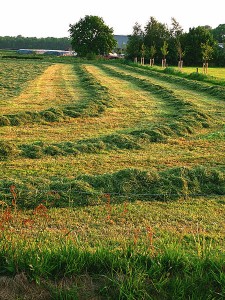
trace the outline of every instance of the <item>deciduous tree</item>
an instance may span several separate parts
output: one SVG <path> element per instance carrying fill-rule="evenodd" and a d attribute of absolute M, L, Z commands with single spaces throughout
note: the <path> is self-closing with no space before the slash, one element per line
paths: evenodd
<path fill-rule="evenodd" d="M 171 18 L 170 36 L 168 49 L 169 51 L 168 59 L 170 62 L 170 64 L 176 64 L 177 62 L 177 58 L 179 58 L 178 66 L 181 67 L 182 67 L 182 58 L 183 54 L 184 54 L 182 49 L 181 38 L 183 34 L 183 29 L 179 23 L 175 18 Z"/>
<path fill-rule="evenodd" d="M 213 46 L 215 45 L 215 41 L 212 34 L 210 30 L 205 28 L 201 26 L 199 26 L 195 28 L 190 28 L 188 33 L 185 33 L 182 38 L 182 44 L 184 45 L 185 55 L 185 61 L 187 61 L 189 65 L 201 65 L 202 63 L 202 50 L 201 45 L 206 43 L 207 41 L 209 46 Z"/>
<path fill-rule="evenodd" d="M 168 41 L 170 36 L 169 30 L 168 29 L 166 25 L 157 21 L 154 17 L 150 17 L 150 19 L 146 25 L 145 27 L 144 36 L 144 43 L 146 47 L 146 48 L 150 49 L 149 48 L 154 45 L 156 49 L 156 58 L 157 62 L 159 62 L 161 58 L 160 56 L 161 48 L 163 47 L 164 41 Z"/>
<path fill-rule="evenodd" d="M 169 53 L 168 48 L 168 43 L 165 41 L 164 40 L 163 46 L 161 48 L 161 52 L 163 56 L 162 63 L 162 67 L 166 67 L 166 55 Z"/>
<path fill-rule="evenodd" d="M 202 44 L 201 45 L 202 53 L 203 63 L 203 67 L 204 73 L 207 73 L 208 66 L 208 62 L 212 57 L 213 51 L 213 47 L 209 45 L 209 44 L 208 40 L 206 43 Z"/>
<path fill-rule="evenodd" d="M 117 44 L 113 34 L 113 29 L 109 27 L 104 23 L 103 19 L 97 16 L 86 15 L 84 18 L 82 18 L 76 23 L 72 25 L 70 23 L 69 33 L 70 31 L 71 43 L 73 48 L 80 57 L 84 57 L 91 54 L 97 55 L 101 55 L 108 54 Z"/>
<path fill-rule="evenodd" d="M 225 42 L 225 24 L 220 24 L 219 26 L 214 29 L 212 29 L 212 31 L 214 38 L 218 41 L 216 42 L 223 43 Z"/>
<path fill-rule="evenodd" d="M 149 51 L 150 61 L 150 66 L 153 66 L 154 64 L 154 58 L 157 51 L 156 50 L 155 44 L 151 46 Z"/>
<path fill-rule="evenodd" d="M 143 37 L 144 33 L 143 32 L 140 24 L 136 22 L 134 26 L 133 27 L 133 33 L 129 37 L 126 50 L 126 57 L 133 60 L 133 59 L 137 60 L 137 58 L 141 56 L 141 48 L 143 44 Z"/>

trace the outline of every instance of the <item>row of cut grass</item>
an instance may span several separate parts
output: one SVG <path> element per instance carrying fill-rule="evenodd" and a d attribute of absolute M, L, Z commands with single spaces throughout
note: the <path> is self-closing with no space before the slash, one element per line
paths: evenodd
<path fill-rule="evenodd" d="M 222 100 L 210 95 L 206 92 L 201 92 L 184 85 L 180 85 L 175 82 L 170 81 L 166 81 L 165 78 L 163 79 L 159 76 L 150 76 L 147 72 L 140 72 L 138 68 L 137 72 L 135 68 L 122 68 L 118 66 L 114 66 L 110 65 L 110 68 L 126 74 L 129 74 L 138 78 L 148 80 L 153 83 L 162 85 L 167 88 L 173 90 L 174 94 L 183 99 L 191 102 L 195 105 L 201 110 L 206 111 L 216 119 L 223 120 L 223 112 L 224 104 Z"/>
<path fill-rule="evenodd" d="M 17 99 L 13 99 L 15 107 L 6 106 L 11 109 L 22 112 L 11 114 L 5 114 L 0 117 L 0 126 L 18 125 L 39 122 L 58 122 L 67 116 L 74 117 L 92 115 L 90 116 L 95 116 L 104 111 L 105 107 L 109 105 L 109 96 L 106 89 L 98 84 L 97 82 L 80 67 L 76 66 L 76 78 L 73 73 L 70 65 L 63 65 L 57 64 L 48 68 L 45 74 L 36 80 L 37 84 L 30 83 L 32 84 Z M 82 101 L 78 101 L 78 95 L 73 83 L 79 79 L 79 84 L 86 94 L 86 100 L 82 96 Z M 52 68 L 55 75 L 56 76 L 52 76 Z M 47 106 L 47 109 L 41 110 L 42 108 Z M 27 92 L 29 88 L 32 92 Z M 53 102 L 55 106 L 51 107 Z M 65 104 L 66 101 L 70 104 Z M 28 111 L 29 108 L 33 110 Z M 4 108 L 3 111 L 7 112 Z M 61 83 L 57 81 L 63 81 Z"/>
<path fill-rule="evenodd" d="M 13 114 L 20 112 L 30 111 L 31 112 L 38 112 L 47 109 L 52 106 L 53 102 L 55 107 L 75 100 L 77 97 L 78 92 L 74 88 L 74 84 L 77 80 L 72 67 L 73 66 L 61 64 L 55 64 L 48 67 L 43 73 L 33 80 L 30 80 L 27 87 L 23 89 L 23 90 L 18 96 L 13 98 L 5 103 L 5 106 L 2 106 L 2 113 L 6 115 Z"/>
<path fill-rule="evenodd" d="M 110 69 L 101 66 L 106 72 L 113 75 L 127 80 L 132 81 L 136 84 L 156 95 L 160 98 L 164 100 L 167 105 L 167 116 L 171 123 L 165 120 L 163 125 L 156 126 L 152 128 L 160 131 L 161 129 L 163 133 L 166 132 L 168 134 L 173 132 L 178 135 L 187 133 L 191 133 L 194 128 L 204 127 L 208 127 L 210 122 L 210 118 L 207 114 L 202 112 L 198 107 L 189 101 L 186 101 L 176 95 L 175 95 L 173 91 L 161 85 L 153 83 L 142 78 L 141 79 L 128 74 L 126 74 Z M 172 111 L 170 116 L 168 113 L 170 111 Z M 168 128 L 163 129 L 164 126 Z M 173 121 L 178 120 L 180 121 Z"/>
<path fill-rule="evenodd" d="M 0 68 L 0 108 L 5 107 L 6 103 L 11 103 L 11 99 L 18 96 L 22 91 L 22 90 L 28 86 L 30 81 L 34 80 L 44 72 L 50 65 L 49 63 L 27 62 L 1 61 Z"/>
<path fill-rule="evenodd" d="M 51 177 L 75 177 L 79 174 L 99 174 L 112 172 L 116 172 L 122 169 L 135 167 L 141 170 L 153 169 L 162 170 L 176 166 L 181 167 L 185 166 L 191 168 L 200 165 L 211 168 L 224 168 L 224 140 L 218 139 L 212 142 L 196 136 L 195 139 L 179 138 L 171 139 L 166 143 L 148 143 L 145 145 L 142 144 L 142 149 L 137 150 L 133 149 L 122 150 L 116 149 L 109 152 L 102 151 L 98 153 L 84 153 L 73 156 L 43 156 L 39 159 L 30 159 L 23 157 L 15 157 L 0 162 L 1 166 L 0 170 L 1 178 L 9 178 L 13 181 L 17 182 L 18 178 L 22 178 L 31 183 L 37 179 L 45 178 L 47 181 Z"/>
<path fill-rule="evenodd" d="M 22 124 L 24 115 L 24 123 L 28 116 L 31 123 L 32 121 L 30 115 L 35 116 L 37 120 L 41 121 L 41 117 L 45 118 L 42 122 L 52 121 L 54 124 L 48 127 L 48 136 L 45 137 L 48 141 L 52 140 L 51 136 L 55 135 L 57 137 L 61 136 L 60 140 L 65 139 L 68 130 L 70 138 L 80 139 L 84 134 L 85 129 L 87 135 L 92 134 L 92 131 L 96 131 L 96 134 L 107 132 L 113 132 L 122 128 L 128 128 L 131 126 L 135 126 L 139 123 L 155 122 L 159 119 L 163 117 L 163 108 L 160 100 L 154 98 L 147 92 L 143 91 L 135 86 L 131 86 L 126 82 L 122 85 L 127 91 L 125 95 L 120 94 L 122 98 L 117 98 L 118 96 L 115 90 L 110 90 L 108 95 L 107 89 L 110 89 L 110 84 L 102 83 L 102 85 L 107 86 L 106 91 L 101 95 L 94 96 L 96 92 L 93 91 L 92 85 L 90 80 L 93 80 L 93 74 L 89 81 L 84 76 L 91 77 L 82 68 L 79 76 L 82 82 L 84 80 L 83 89 L 90 91 L 90 96 L 87 95 L 71 107 L 66 107 L 63 109 L 64 113 L 72 114 L 70 116 L 77 116 L 75 121 L 71 120 L 63 120 L 61 108 L 53 108 L 43 112 L 38 113 L 27 113 L 18 117 L 17 115 L 17 120 Z M 25 127 L 21 127 L 10 130 L 9 126 L 0 131 L 4 132 L 7 139 L 12 139 L 14 135 L 17 140 L 19 137 L 29 140 L 30 138 L 35 139 L 35 131 L 39 136 L 45 133 L 46 124 L 42 125 L 38 123 L 38 128 L 37 125 L 32 126 L 32 132 Z M 108 102 L 109 108 L 104 112 L 104 106 L 101 116 L 96 115 L 92 106 L 87 106 L 89 102 L 94 104 L 97 109 L 102 105 L 101 100 L 98 99 L 102 97 L 106 99 L 110 97 L 113 98 L 113 103 Z M 90 110 L 94 116 L 88 116 L 86 108 Z M 121 80 L 117 80 L 120 85 L 117 90 L 121 90 Z M 134 104 L 138 102 L 138 106 Z"/>
<path fill-rule="evenodd" d="M 152 147 L 148 145 L 148 141 L 152 141 L 153 130 L 147 128 L 141 129 L 141 134 L 137 128 L 129 128 L 130 120 L 125 120 L 128 128 L 124 131 L 118 131 L 120 123 L 115 127 L 115 119 L 113 119 L 113 124 L 105 124 L 106 121 L 110 123 L 111 119 L 109 115 L 106 120 L 105 114 L 115 112 L 111 106 L 104 114 L 104 116 L 84 119 L 77 118 L 75 123 L 60 122 L 60 126 L 54 123 L 49 127 L 21 127 L 11 130 L 10 126 L 4 129 L 5 136 L 7 143 L 11 148 L 13 155 L 9 154 L 11 168 L 15 168 L 13 174 L 18 174 L 21 170 L 24 160 L 28 174 L 31 170 L 38 173 L 47 175 L 42 166 L 47 166 L 55 175 L 58 171 L 61 174 L 91 173 L 91 169 L 95 173 L 108 172 L 108 170 L 118 171 L 119 169 L 132 167 L 134 162 L 139 168 L 148 169 L 149 164 L 159 169 L 175 165 L 180 166 L 192 166 L 196 164 L 219 166 L 223 164 L 222 144 L 217 139 L 218 147 L 210 145 L 204 141 L 203 145 L 199 139 L 201 135 L 213 134 L 212 129 L 198 128 L 199 133 L 196 137 L 197 141 L 193 142 L 176 137 L 170 135 L 168 145 L 159 144 Z M 110 89 L 110 93 L 115 99 L 116 95 L 110 85 L 106 81 L 100 83 Z M 29 136 L 37 141 L 30 143 L 21 143 L 21 139 Z M 23 157 L 39 157 L 42 159 L 41 166 L 39 161 L 35 163 Z M 128 96 L 118 99 L 128 107 L 129 93 Z M 9 173 L 7 169 L 8 162 L 3 163 L 2 174 Z M 19 140 L 20 149 L 18 152 L 18 145 L 14 145 L 14 142 L 10 143 L 11 138 Z M 149 121 L 158 122 L 151 110 Z M 75 158 L 62 158 L 62 154 L 67 156 L 69 153 L 75 154 Z M 154 109 L 156 98 L 151 98 L 150 108 Z M 111 129 L 112 134 L 102 135 L 102 129 L 107 130 Z M 101 136 L 86 140 L 86 136 L 95 134 L 96 137 L 100 132 Z M 52 136 L 52 132 L 57 133 L 57 140 L 51 143 Z M 160 111 L 156 111 L 156 113 L 167 110 L 160 103 Z M 103 72 L 100 79 L 99 73 L 96 73 L 100 81 L 106 74 Z M 88 66 L 89 73 L 96 71 L 96 67 L 92 69 Z M 109 150 L 114 149 L 113 153 L 109 155 L 105 150 Z M 91 131 L 88 130 L 92 124 L 95 130 Z M 135 150 L 133 151 L 121 151 L 128 148 Z M 133 85 L 131 92 L 135 91 L 135 85 Z M 39 139 L 36 138 L 34 132 L 39 135 Z M 171 133 L 168 128 L 163 130 Z M 207 151 L 208 146 L 213 151 Z M 171 148 L 174 154 L 169 154 Z M 95 155 L 96 152 L 101 153 L 99 156 Z M 54 158 L 47 158 L 46 154 Z M 154 153 L 156 148 L 159 154 Z M 114 153 L 120 149 L 119 154 Z M 120 84 L 118 79 L 115 84 Z M 109 81 L 113 86 L 114 81 Z M 137 148 L 143 149 L 136 152 Z M 66 142 L 60 142 L 63 138 Z M 23 156 L 17 156 L 20 152 Z M 18 163 L 14 160 L 19 158 Z M 148 98 L 143 99 L 145 103 Z M 90 154 L 84 156 L 85 152 Z M 138 119 L 133 120 L 138 123 Z M 44 136 L 46 141 L 42 141 Z M 117 133 L 112 132 L 116 129 Z M 74 167 L 71 170 L 70 165 Z M 121 158 L 122 164 L 119 163 Z M 110 80 L 114 78 L 110 76 Z M 89 162 L 85 162 L 86 158 Z M 120 109 L 123 108 L 121 104 Z"/>
<path fill-rule="evenodd" d="M 221 85 L 216 85 L 211 83 L 207 83 L 200 81 L 195 80 L 195 78 L 184 78 L 178 74 L 176 72 L 175 76 L 174 76 L 169 73 L 170 74 L 162 73 L 162 72 L 150 67 L 146 66 L 131 64 L 122 64 L 124 65 L 117 64 L 117 66 L 120 66 L 123 70 L 127 68 L 133 70 L 134 68 L 136 72 L 140 72 L 140 74 L 144 74 L 154 78 L 163 80 L 167 82 L 169 82 L 183 86 L 187 89 L 187 88 L 198 91 L 208 93 L 208 94 L 217 98 L 223 100 L 225 99 L 224 92 L 225 88 Z"/>
<path fill-rule="evenodd" d="M 31 182 L 27 179 L 13 180 L 6 179 L 0 181 L 0 196 L 5 202 L 9 204 L 12 197 L 10 190 L 11 185 L 18 187 L 18 200 L 22 207 L 33 207 L 38 204 L 41 200 L 47 197 L 47 202 L 54 203 L 54 206 L 83 205 L 92 205 L 102 201 L 105 194 L 109 194 L 118 201 L 123 200 L 125 196 L 134 199 L 152 200 L 159 199 L 165 201 L 176 199 L 183 197 L 187 198 L 196 195 L 225 195 L 225 180 L 224 169 L 214 168 L 208 168 L 200 166 L 191 169 L 182 167 L 168 169 L 161 171 L 130 169 L 123 169 L 117 172 L 98 175 L 82 175 L 72 178 L 60 178 L 54 177 L 48 180 L 46 179 L 37 178 Z"/>

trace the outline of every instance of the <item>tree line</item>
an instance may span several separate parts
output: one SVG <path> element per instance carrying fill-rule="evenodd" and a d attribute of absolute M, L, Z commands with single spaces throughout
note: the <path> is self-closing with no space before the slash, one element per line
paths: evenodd
<path fill-rule="evenodd" d="M 149 61 L 150 65 L 162 63 L 165 68 L 168 64 L 175 65 L 179 62 L 181 68 L 185 59 L 185 65 L 192 65 L 196 66 L 204 64 L 207 68 L 209 60 L 213 59 L 214 65 L 221 66 L 225 66 L 225 50 L 217 44 L 225 42 L 225 24 L 221 24 L 217 28 L 213 29 L 208 26 L 199 26 L 195 28 L 190 28 L 188 33 L 184 33 L 182 28 L 175 18 L 171 18 L 171 24 L 170 28 L 165 24 L 159 22 L 154 17 L 150 17 L 150 19 L 143 30 L 140 24 L 136 23 L 133 28 L 133 33 L 129 36 L 127 44 L 123 50 L 126 58 L 130 60 L 138 61 L 143 64 Z M 120 50 L 113 36 L 113 28 L 109 28 L 100 17 L 87 15 L 76 23 L 70 26 L 69 32 L 73 49 L 79 57 L 88 57 L 103 56 L 113 50 L 116 51 Z"/>
<path fill-rule="evenodd" d="M 71 48 L 71 42 L 69 38 L 67 37 L 60 38 L 50 37 L 43 38 L 29 37 L 24 37 L 20 35 L 14 37 L 12 36 L 4 36 L 0 37 L 0 49 L 7 49 L 11 50 L 24 49 L 48 49 L 63 50 L 67 50 Z"/>
<path fill-rule="evenodd" d="M 217 27 L 213 29 L 209 26 L 201 26 L 190 28 L 186 33 L 175 18 L 171 18 L 171 25 L 169 26 L 160 22 L 151 16 L 144 28 L 138 23 L 134 24 L 132 34 L 128 36 L 128 41 L 126 46 L 123 51 L 127 59 L 132 60 L 141 61 L 141 63 L 160 64 L 164 66 L 178 64 L 181 68 L 183 63 L 187 66 L 200 66 L 203 62 L 206 66 L 211 59 L 211 65 L 220 66 L 225 66 L 225 24 L 221 24 Z M 108 27 L 100 17 L 87 15 L 76 23 L 69 26 L 70 37 L 58 38 L 51 37 L 43 38 L 16 36 L 18 37 L 0 37 L 0 49 L 18 49 L 22 48 L 67 50 L 71 48 L 78 54 L 76 56 L 93 58 L 106 55 L 113 50 L 118 52 L 118 44 L 113 35 L 113 28 Z"/>
<path fill-rule="evenodd" d="M 211 60 L 211 63 L 217 66 L 225 66 L 225 24 L 220 24 L 217 28 L 213 29 L 208 26 L 201 26 L 190 28 L 188 32 L 184 32 L 182 28 L 175 18 L 171 18 L 171 25 L 169 28 L 167 25 L 160 22 L 153 17 L 151 17 L 143 29 L 139 23 L 134 23 L 133 32 L 129 37 L 126 50 L 126 57 L 132 60 L 147 61 L 151 64 L 155 63 L 158 64 L 165 63 L 171 65 L 177 65 L 178 61 L 181 64 L 184 60 L 185 65 L 194 66 L 202 65 L 202 63 Z"/>

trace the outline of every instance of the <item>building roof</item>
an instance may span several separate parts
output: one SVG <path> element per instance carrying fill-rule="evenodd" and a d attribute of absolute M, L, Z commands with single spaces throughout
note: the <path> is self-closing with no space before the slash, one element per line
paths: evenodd
<path fill-rule="evenodd" d="M 114 35 L 114 37 L 118 44 L 118 48 L 124 48 L 124 45 L 125 47 L 128 41 L 128 36 L 126 35 Z"/>

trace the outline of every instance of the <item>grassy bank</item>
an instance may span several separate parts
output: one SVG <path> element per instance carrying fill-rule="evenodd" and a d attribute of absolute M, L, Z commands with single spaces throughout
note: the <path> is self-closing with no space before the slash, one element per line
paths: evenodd
<path fill-rule="evenodd" d="M 32 210 L 18 211 L 15 205 L 12 210 L 7 210 L 1 214 L 1 273 L 4 278 L 9 281 L 9 275 L 16 288 L 19 280 L 24 284 L 17 293 L 24 297 L 27 291 L 33 290 L 41 292 L 43 299 L 89 299 L 93 297 L 100 299 L 211 299 L 222 299 L 224 295 L 223 265 L 224 237 L 224 212 L 221 206 L 225 204 L 220 197 L 211 198 L 201 198 L 170 203 L 154 202 L 145 203 L 138 201 L 130 204 L 127 200 L 122 204 L 111 204 L 109 198 L 105 198 L 105 204 L 96 206 L 71 209 L 48 209 L 42 204 Z M 5 292 L 12 295 L 13 291 L 5 288 Z M 34 293 L 34 300 L 40 298 Z"/>

